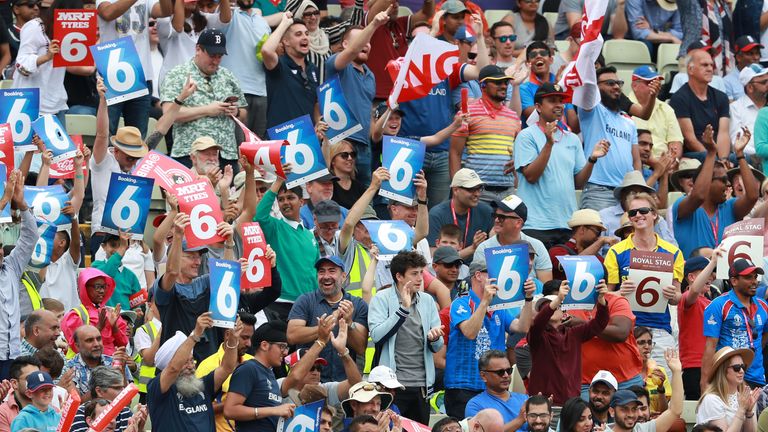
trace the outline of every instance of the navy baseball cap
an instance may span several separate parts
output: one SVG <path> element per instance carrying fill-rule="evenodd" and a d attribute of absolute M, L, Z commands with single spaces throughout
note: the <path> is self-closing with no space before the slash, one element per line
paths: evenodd
<path fill-rule="evenodd" d="M 37 371 L 27 376 L 27 389 L 32 392 L 35 392 L 41 389 L 54 387 L 53 381 L 50 375 L 46 372 L 41 371 Z"/>
<path fill-rule="evenodd" d="M 207 251 L 207 247 L 203 246 L 191 247 L 188 246 L 186 239 L 185 239 L 183 240 L 182 241 L 182 248 L 183 252 L 193 252 L 200 251 L 204 252 Z"/>
<path fill-rule="evenodd" d="M 204 49 L 204 51 L 210 55 L 227 55 L 226 44 L 226 37 L 220 30 L 214 29 L 206 29 L 199 35 L 197 43 L 199 45 Z"/>
<path fill-rule="evenodd" d="M 625 406 L 632 403 L 636 403 L 640 404 L 641 402 L 637 397 L 633 391 L 624 389 L 626 390 L 619 390 L 615 392 L 611 399 L 610 406 L 612 407 L 621 406 Z"/>
<path fill-rule="evenodd" d="M 700 256 L 689 258 L 689 259 L 685 261 L 684 269 L 684 273 L 687 274 L 691 273 L 691 272 L 703 270 L 710 262 L 706 257 Z"/>
<path fill-rule="evenodd" d="M 465 25 L 461 25 L 456 31 L 454 37 L 457 40 L 469 43 L 471 44 L 476 42 L 476 38 L 469 33 Z"/>
<path fill-rule="evenodd" d="M 734 261 L 731 265 L 729 271 L 729 277 L 745 276 L 755 272 L 760 275 L 764 275 L 764 270 L 754 264 L 751 260 L 741 258 Z"/>
<path fill-rule="evenodd" d="M 329 262 L 337 266 L 342 269 L 343 272 L 345 269 L 343 261 L 338 256 L 332 255 L 333 256 L 329 256 L 323 257 L 317 260 L 315 264 L 315 269 L 319 269 L 320 265 L 324 263 L 325 262 Z"/>

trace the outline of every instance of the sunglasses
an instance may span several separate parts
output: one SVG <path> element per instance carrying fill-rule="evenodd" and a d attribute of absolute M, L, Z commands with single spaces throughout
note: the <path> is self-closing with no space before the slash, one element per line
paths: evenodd
<path fill-rule="evenodd" d="M 304 18 L 305 17 L 318 16 L 321 14 L 319 10 L 317 10 L 313 12 L 305 12 L 302 14 Z"/>
<path fill-rule="evenodd" d="M 618 85 L 619 87 L 623 86 L 625 82 L 622 80 L 618 80 L 608 79 L 610 80 L 599 81 L 598 84 L 604 84 L 610 87 Z"/>
<path fill-rule="evenodd" d="M 734 372 L 738 373 L 742 371 L 746 371 L 747 368 L 745 364 L 741 363 L 743 364 L 736 364 L 728 366 L 728 368 L 732 369 Z"/>
<path fill-rule="evenodd" d="M 530 51 L 527 55 L 527 59 L 531 59 L 535 58 L 539 56 L 544 57 L 549 57 L 550 53 L 549 50 L 539 49 L 538 49 Z"/>
<path fill-rule="evenodd" d="M 156 25 L 156 21 L 151 21 L 148 23 L 148 27 L 154 27 Z"/>
<path fill-rule="evenodd" d="M 502 36 L 495 38 L 498 39 L 501 43 L 512 42 L 516 41 L 517 37 L 516 35 L 504 35 L 506 36 Z"/>
<path fill-rule="evenodd" d="M 498 213 L 494 213 L 493 215 L 493 219 L 495 220 L 499 220 L 503 222 L 510 219 L 518 219 L 522 220 L 523 219 L 518 216 L 510 215 L 503 215 Z"/>
<path fill-rule="evenodd" d="M 348 152 L 344 151 L 346 152 L 342 152 L 338 153 L 338 157 L 339 156 L 343 159 L 347 160 L 356 159 L 357 157 L 357 153 L 356 151 Z"/>
<path fill-rule="evenodd" d="M 438 263 L 446 267 L 451 268 L 460 268 L 462 264 L 460 261 L 455 261 L 457 262 L 449 263 Z"/>
<path fill-rule="evenodd" d="M 461 187 L 461 189 L 467 192 L 472 193 L 483 192 L 485 189 L 485 187 L 481 185 L 471 188 Z"/>
<path fill-rule="evenodd" d="M 629 217 L 633 217 L 637 215 L 639 213 L 642 215 L 646 215 L 651 212 L 651 208 L 647 207 L 643 207 L 635 209 L 631 209 L 627 211 Z"/>
<path fill-rule="evenodd" d="M 471 52 L 467 54 L 469 60 L 475 60 L 477 57 L 477 53 L 473 53 Z"/>
<path fill-rule="evenodd" d="M 373 391 L 377 390 L 377 386 L 371 383 L 367 383 L 360 387 L 350 394 L 350 399 L 352 399 L 356 393 L 363 391 Z"/>
<path fill-rule="evenodd" d="M 513 369 L 514 368 L 502 368 L 504 369 L 492 370 L 484 370 L 481 372 L 491 373 L 495 374 L 500 377 L 502 377 L 505 375 L 509 375 L 511 376 Z"/>

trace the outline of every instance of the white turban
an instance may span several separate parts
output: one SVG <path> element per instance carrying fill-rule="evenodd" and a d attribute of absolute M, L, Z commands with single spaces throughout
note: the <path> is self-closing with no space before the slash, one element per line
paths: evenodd
<path fill-rule="evenodd" d="M 155 356 L 155 365 L 157 369 L 162 370 L 166 368 L 179 348 L 187 338 L 185 334 L 178 330 L 175 335 L 160 346 Z"/>

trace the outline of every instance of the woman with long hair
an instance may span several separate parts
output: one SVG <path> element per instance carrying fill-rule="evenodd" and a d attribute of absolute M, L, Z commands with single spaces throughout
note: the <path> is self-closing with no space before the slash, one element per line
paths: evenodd
<path fill-rule="evenodd" d="M 746 371 L 754 357 L 754 353 L 749 349 L 734 349 L 730 347 L 723 347 L 715 353 L 713 360 L 707 388 L 699 400 L 696 411 L 696 422 L 700 424 L 710 422 L 727 432 L 753 432 L 757 430 L 757 418 L 755 414 L 755 404 L 761 392 L 760 387 L 752 390 L 745 383 L 744 378 Z"/>
<path fill-rule="evenodd" d="M 356 180 L 356 161 L 358 156 L 352 144 L 347 141 L 343 140 L 330 146 L 328 157 L 328 165 L 329 171 L 339 178 L 333 182 L 334 189 L 332 199 L 342 207 L 350 209 L 366 190 L 366 186 Z"/>
<path fill-rule="evenodd" d="M 517 0 L 517 9 L 507 14 L 502 20 L 511 23 L 514 29 L 514 33 L 517 37 L 515 44 L 515 51 L 524 50 L 527 45 L 533 41 L 548 41 L 552 40 L 552 30 L 546 18 L 538 12 L 540 0 Z"/>
<path fill-rule="evenodd" d="M 573 397 L 565 402 L 560 413 L 560 432 L 592 432 L 594 424 L 592 412 L 588 404 L 584 400 L 579 397 Z"/>

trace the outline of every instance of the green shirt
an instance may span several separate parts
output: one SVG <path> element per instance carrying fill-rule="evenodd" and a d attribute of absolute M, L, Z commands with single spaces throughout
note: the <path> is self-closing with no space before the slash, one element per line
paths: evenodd
<path fill-rule="evenodd" d="M 121 304 L 122 310 L 131 310 L 129 297 L 141 290 L 140 284 L 135 274 L 129 269 L 122 267 L 122 256 L 117 253 L 113 253 L 106 261 L 94 261 L 91 266 L 98 269 L 113 278 L 115 282 L 115 289 L 112 295 L 107 301 L 107 305 L 113 307 L 117 306 L 117 304 Z"/>
<path fill-rule="evenodd" d="M 270 0 L 256 0 L 252 6 L 261 10 L 263 16 L 267 16 L 275 14 L 284 12 L 286 8 L 286 0 L 277 0 L 277 2 Z"/>
<path fill-rule="evenodd" d="M 280 299 L 294 302 L 301 294 L 317 290 L 317 284 L 315 264 L 319 257 L 319 252 L 314 234 L 299 222 L 276 219 L 269 214 L 277 194 L 270 190 L 266 192 L 257 207 L 254 221 L 259 222 L 268 243 L 276 253 L 277 258 L 277 269 L 280 274 L 282 282 L 282 291 Z"/>
<path fill-rule="evenodd" d="M 238 106 L 246 107 L 245 97 L 240 88 L 238 81 L 230 71 L 223 67 L 219 67 L 218 71 L 210 77 L 203 75 L 194 62 L 190 60 L 175 67 L 169 71 L 164 80 L 160 91 L 161 101 L 172 103 L 180 93 L 189 76 L 197 85 L 197 89 L 184 103 L 184 107 L 200 107 L 216 102 L 221 102 L 230 96 L 238 96 Z M 238 159 L 238 146 L 235 140 L 235 122 L 226 114 L 214 117 L 204 117 L 184 123 L 174 123 L 173 134 L 174 141 L 171 156 L 176 157 L 188 156 L 191 151 L 191 145 L 196 138 L 203 136 L 209 136 L 222 147 L 220 155 L 223 159 L 234 160 Z"/>

